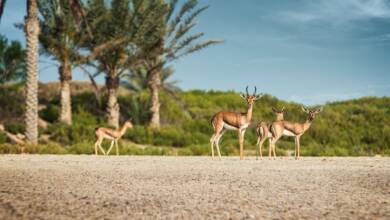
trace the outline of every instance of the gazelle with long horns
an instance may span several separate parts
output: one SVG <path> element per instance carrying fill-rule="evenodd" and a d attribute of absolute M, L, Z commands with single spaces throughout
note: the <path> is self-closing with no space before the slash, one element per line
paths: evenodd
<path fill-rule="evenodd" d="M 281 121 L 273 122 L 270 131 L 271 129 L 272 136 L 270 140 L 271 140 L 271 146 L 273 151 L 274 157 L 275 158 L 276 158 L 275 149 L 275 145 L 278 140 L 283 136 L 290 136 L 295 137 L 295 159 L 299 159 L 300 157 L 300 138 L 310 127 L 317 114 L 321 112 L 323 110 L 323 106 L 315 110 L 310 110 L 302 106 L 302 110 L 306 113 L 307 113 L 307 118 L 305 122 L 301 123 L 285 121 Z M 269 152 L 269 157 L 271 158 L 272 157 L 271 148 Z"/>
<path fill-rule="evenodd" d="M 220 160 L 221 158 L 219 143 L 220 139 L 223 135 L 226 130 L 235 130 L 238 132 L 240 149 L 240 160 L 244 159 L 243 158 L 244 136 L 246 129 L 250 124 L 252 120 L 252 114 L 254 102 L 262 97 L 262 94 L 257 95 L 256 92 L 257 89 L 256 86 L 253 95 L 249 95 L 248 88 L 246 86 L 246 94 L 241 93 L 240 96 L 247 102 L 248 106 L 247 112 L 243 113 L 235 112 L 221 111 L 215 114 L 212 119 L 211 122 L 214 129 L 214 133 L 210 139 L 212 156 L 214 160 L 214 145 L 215 143 L 218 154 Z"/>
<path fill-rule="evenodd" d="M 263 144 L 267 139 L 272 137 L 272 132 L 271 134 L 270 129 L 271 123 L 261 122 L 259 123 L 258 123 L 256 127 L 257 139 L 257 144 L 259 147 L 259 151 L 257 155 L 256 153 L 256 159 L 258 159 L 258 156 L 259 154 L 261 159 L 262 157 L 262 146 Z M 284 119 L 284 117 L 285 107 L 284 107 L 280 110 L 274 107 L 272 107 L 273 112 L 276 114 L 276 121 L 283 121 Z M 271 141 L 269 141 L 269 147 L 271 151 Z"/>
<path fill-rule="evenodd" d="M 133 125 L 130 121 L 126 121 L 122 127 L 118 129 L 113 129 L 101 127 L 100 128 L 96 128 L 95 133 L 97 140 L 95 143 L 95 154 L 98 155 L 98 148 L 102 151 L 103 155 L 109 155 L 109 154 L 113 147 L 113 146 L 115 142 L 116 150 L 116 155 L 119 155 L 118 146 L 118 141 L 125 133 L 128 128 L 132 128 L 134 126 Z M 106 153 L 102 147 L 101 144 L 104 139 L 108 139 L 111 140 L 111 144 L 109 149 Z"/>

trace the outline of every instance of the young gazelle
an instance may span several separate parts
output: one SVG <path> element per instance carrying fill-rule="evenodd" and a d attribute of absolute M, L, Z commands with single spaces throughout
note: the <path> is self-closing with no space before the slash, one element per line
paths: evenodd
<path fill-rule="evenodd" d="M 257 139 L 257 144 L 259 147 L 259 153 L 256 157 L 257 160 L 259 155 L 261 159 L 262 157 L 262 146 L 266 139 L 273 137 L 270 131 L 270 126 L 272 125 L 265 122 L 259 122 L 256 127 Z M 285 108 L 284 106 L 281 110 L 275 109 L 277 108 L 272 107 L 273 112 L 276 114 L 276 121 L 283 121 L 284 119 L 284 114 Z M 269 147 L 271 152 L 271 144 Z M 270 140 L 269 143 L 271 143 Z"/>
<path fill-rule="evenodd" d="M 274 156 L 274 158 L 276 158 L 275 151 L 275 145 L 278 140 L 283 136 L 291 136 L 295 137 L 295 159 L 299 159 L 300 155 L 300 138 L 310 127 L 317 114 L 321 112 L 324 109 L 321 107 L 316 110 L 309 110 L 302 106 L 302 110 L 306 113 L 308 114 L 307 120 L 303 123 L 298 123 L 294 122 L 284 121 L 273 122 L 271 128 L 272 137 L 271 138 L 271 145 L 273 150 Z M 270 150 L 269 157 L 271 158 L 272 155 Z"/>
<path fill-rule="evenodd" d="M 97 140 L 95 143 L 95 154 L 98 155 L 98 148 L 101 150 L 104 155 L 109 155 L 110 152 L 115 142 L 116 150 L 116 154 L 119 155 L 118 146 L 118 141 L 125 133 L 128 128 L 132 128 L 133 126 L 131 122 L 130 121 L 126 121 L 122 127 L 116 130 L 108 128 L 100 127 L 101 128 L 96 128 L 95 132 Z M 109 149 L 106 153 L 102 147 L 101 144 L 104 139 L 108 139 L 111 140 L 111 144 Z"/>
<path fill-rule="evenodd" d="M 240 96 L 245 99 L 248 105 L 248 108 L 246 113 L 231 112 L 223 111 L 216 113 L 213 117 L 211 121 L 212 125 L 214 129 L 214 133 L 210 139 L 212 156 L 214 160 L 214 144 L 216 144 L 219 160 L 221 157 L 219 145 L 219 141 L 222 136 L 226 130 L 234 130 L 238 131 L 239 140 L 240 148 L 240 160 L 244 159 L 243 158 L 243 152 L 244 136 L 246 128 L 250 125 L 252 118 L 252 114 L 253 106 L 254 102 L 262 97 L 262 94 L 256 95 L 256 86 L 253 95 L 249 95 L 248 91 L 248 87 L 246 87 L 246 94 L 241 93 Z"/>

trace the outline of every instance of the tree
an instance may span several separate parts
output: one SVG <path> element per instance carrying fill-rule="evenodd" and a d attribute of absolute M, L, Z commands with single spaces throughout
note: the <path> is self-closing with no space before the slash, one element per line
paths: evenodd
<path fill-rule="evenodd" d="M 130 90 L 130 91 L 139 92 L 143 91 L 148 89 L 149 81 L 147 70 L 143 67 L 145 66 L 140 66 L 140 67 L 136 69 L 125 75 L 124 74 L 124 79 L 121 84 L 126 88 Z M 172 95 L 175 95 L 176 92 L 181 90 L 180 89 L 177 85 L 177 81 L 173 80 L 173 81 L 169 80 L 172 75 L 173 75 L 174 71 L 171 66 L 167 66 L 169 67 L 164 67 L 161 72 L 161 89 L 167 92 Z"/>
<path fill-rule="evenodd" d="M 26 81 L 26 96 L 25 101 L 26 107 L 25 114 L 26 136 L 27 140 L 33 144 L 37 144 L 38 140 L 38 36 L 40 31 L 38 17 L 38 8 L 36 0 L 27 0 L 27 15 L 25 18 L 26 51 L 27 61 L 27 66 L 26 70 L 27 74 Z"/>
<path fill-rule="evenodd" d="M 206 40 L 201 42 L 197 42 L 200 38 L 204 36 L 204 33 L 189 34 L 196 24 L 195 19 L 200 14 L 208 8 L 208 5 L 197 9 L 196 7 L 198 3 L 197 0 L 188 0 L 184 2 L 179 11 L 173 17 L 178 0 L 172 0 L 166 4 L 167 8 L 166 12 L 156 19 L 156 23 L 161 26 L 158 33 L 160 34 L 157 40 L 151 45 L 142 46 L 144 50 L 149 52 L 150 55 L 147 56 L 145 65 L 148 70 L 148 84 L 151 95 L 150 104 L 151 120 L 150 118 L 149 126 L 153 128 L 160 128 L 160 113 L 159 90 L 161 87 L 161 73 L 165 66 L 172 62 L 192 53 L 199 51 L 213 44 L 221 43 L 223 41 L 217 40 Z"/>
<path fill-rule="evenodd" d="M 38 13 L 38 9 L 37 0 L 26 0 L 27 6 L 27 15 L 25 18 L 26 51 L 26 63 L 27 61 L 26 70 L 27 75 L 26 78 L 26 96 L 25 100 L 26 104 L 25 118 L 26 130 L 26 137 L 28 141 L 33 144 L 37 144 L 38 140 L 38 37 L 40 30 L 39 26 Z M 83 14 L 83 10 L 81 4 L 79 0 L 67 0 L 71 6 L 73 14 L 78 20 L 82 20 Z M 3 10 L 5 6 L 6 0 L 0 0 L 0 20 L 3 14 Z"/>
<path fill-rule="evenodd" d="M 20 43 L 16 41 L 13 41 L 9 44 L 7 39 L 4 36 L 0 35 L 0 84 L 11 81 L 15 81 L 20 80 L 25 78 L 25 52 Z"/>
<path fill-rule="evenodd" d="M 85 44 L 85 48 L 92 53 L 97 48 L 107 42 L 115 42 L 115 45 L 105 48 L 104 51 L 98 54 L 96 53 L 92 56 L 94 61 L 89 63 L 96 67 L 98 71 L 105 74 L 107 94 L 107 100 L 106 113 L 108 124 L 118 128 L 119 125 L 120 113 L 119 105 L 117 99 L 117 92 L 121 77 L 128 72 L 141 59 L 137 52 L 137 45 L 145 41 L 144 36 L 147 35 L 153 36 L 153 29 L 155 26 L 153 23 L 153 15 L 162 9 L 156 4 L 152 4 L 145 7 L 142 0 L 115 0 L 111 1 L 111 5 L 107 6 L 103 0 L 91 0 L 88 6 L 88 12 L 86 16 L 91 26 L 91 31 L 94 37 L 93 39 Z M 144 16 L 143 19 L 140 19 L 141 10 Z"/>
<path fill-rule="evenodd" d="M 61 83 L 60 94 L 60 110 L 59 121 L 69 125 L 73 124 L 72 123 L 71 93 L 70 84 L 72 77 L 72 69 L 77 63 L 79 56 L 79 44 L 78 44 L 83 36 L 79 33 L 77 23 L 74 17 L 73 18 L 69 2 L 58 0 L 39 0 L 39 9 L 42 16 L 40 23 L 41 29 L 41 33 L 39 36 L 43 52 L 58 61 L 59 65 L 59 78 Z"/>

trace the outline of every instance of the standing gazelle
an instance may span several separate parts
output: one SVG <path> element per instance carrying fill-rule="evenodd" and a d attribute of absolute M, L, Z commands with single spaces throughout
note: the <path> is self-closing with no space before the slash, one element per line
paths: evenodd
<path fill-rule="evenodd" d="M 262 94 L 256 95 L 256 86 L 253 95 L 249 95 L 248 88 L 246 86 L 246 94 L 241 93 L 240 96 L 245 99 L 248 105 L 248 108 L 246 113 L 233 112 L 221 111 L 215 114 L 212 119 L 211 122 L 214 129 L 214 133 L 210 139 L 212 156 L 214 160 L 214 144 L 216 144 L 219 160 L 221 157 L 219 145 L 219 141 L 222 136 L 226 130 L 234 130 L 238 131 L 239 140 L 240 148 L 240 160 L 244 159 L 243 158 L 243 152 L 244 136 L 246 128 L 250 125 L 252 118 L 252 113 L 254 102 L 262 97 Z"/>
<path fill-rule="evenodd" d="M 104 155 L 109 155 L 110 152 L 115 142 L 116 150 L 116 154 L 119 155 L 118 146 L 118 141 L 125 133 L 128 128 L 132 128 L 133 126 L 131 122 L 130 121 L 126 121 L 122 127 L 116 130 L 108 128 L 100 127 L 101 128 L 96 128 L 95 132 L 97 140 L 95 143 L 95 154 L 98 155 L 98 148 L 101 150 Z M 104 139 L 108 139 L 111 140 L 111 144 L 109 149 L 106 153 L 102 147 L 101 144 Z"/>
<path fill-rule="evenodd" d="M 259 147 L 259 152 L 256 156 L 256 160 L 258 157 L 259 154 L 261 159 L 262 157 L 262 146 L 266 139 L 273 137 L 270 131 L 270 126 L 272 125 L 265 122 L 259 122 L 256 127 L 257 139 L 257 144 Z M 284 106 L 281 110 L 279 110 L 274 107 L 272 107 L 273 112 L 276 114 L 276 121 L 282 121 L 284 120 L 284 116 L 285 108 Z M 271 145 L 269 145 L 269 149 L 271 152 Z M 271 143 L 270 140 L 269 143 Z"/>
<path fill-rule="evenodd" d="M 299 123 L 286 121 L 281 121 L 273 122 L 271 128 L 272 137 L 271 138 L 271 144 L 274 154 L 274 158 L 276 158 L 275 151 L 275 145 L 278 140 L 283 136 L 290 136 L 295 137 L 295 159 L 299 159 L 300 155 L 300 138 L 310 127 L 317 114 L 321 112 L 324 109 L 321 107 L 316 110 L 309 110 L 303 106 L 302 105 L 302 110 L 306 113 L 308 114 L 307 120 L 303 123 Z M 269 157 L 271 158 L 272 155 L 270 150 Z"/>

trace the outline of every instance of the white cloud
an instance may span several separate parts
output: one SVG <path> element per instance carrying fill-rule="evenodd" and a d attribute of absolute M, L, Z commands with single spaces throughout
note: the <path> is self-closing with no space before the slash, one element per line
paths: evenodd
<path fill-rule="evenodd" d="M 308 1 L 301 9 L 292 11 L 292 10 L 282 12 L 278 15 L 284 20 L 289 21 L 307 23 L 313 22 L 326 23 L 333 25 L 340 25 L 358 21 L 373 19 L 390 19 L 390 2 L 387 0 L 318 0 L 316 1 Z"/>

